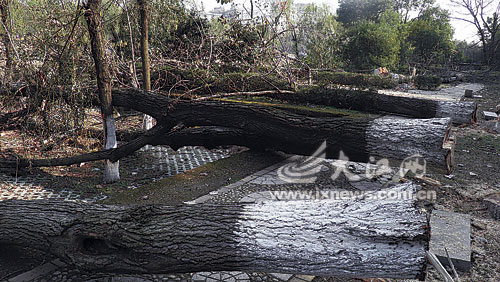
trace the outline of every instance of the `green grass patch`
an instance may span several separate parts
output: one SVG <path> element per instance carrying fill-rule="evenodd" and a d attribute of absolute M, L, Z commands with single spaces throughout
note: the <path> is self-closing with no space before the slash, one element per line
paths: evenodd
<path fill-rule="evenodd" d="M 179 205 L 186 201 L 190 201 L 217 189 L 235 182 L 253 173 L 282 160 L 280 156 L 266 152 L 246 151 L 199 167 L 185 172 L 185 173 L 176 175 L 152 182 L 147 183 L 135 189 L 122 191 L 111 195 L 104 203 L 109 204 L 156 204 Z"/>

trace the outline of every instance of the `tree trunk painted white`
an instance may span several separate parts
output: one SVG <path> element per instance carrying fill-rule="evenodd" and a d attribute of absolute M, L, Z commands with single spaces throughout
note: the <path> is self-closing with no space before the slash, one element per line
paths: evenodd
<path fill-rule="evenodd" d="M 111 87 L 112 85 L 112 79 L 109 62 L 105 50 L 106 41 L 104 36 L 101 11 L 102 0 L 87 0 L 85 7 L 85 16 L 87 23 L 90 39 L 91 48 L 96 70 L 99 98 L 101 105 L 101 111 L 104 125 L 105 149 L 116 148 L 116 132 L 114 124 Z M 119 162 L 111 163 L 106 162 L 103 182 L 110 183 L 119 180 Z"/>
<path fill-rule="evenodd" d="M 139 9 L 140 15 L 141 43 L 141 53 L 143 76 L 143 83 L 142 88 L 146 91 L 150 91 L 151 89 L 150 67 L 149 50 L 149 31 L 150 9 L 149 4 L 150 0 L 138 0 Z M 142 130 L 150 130 L 153 126 L 153 118 L 146 114 L 143 119 L 143 123 Z"/>
<path fill-rule="evenodd" d="M 148 130 L 152 128 L 153 126 L 153 118 L 150 116 L 146 114 L 145 114 L 143 119 L 143 123 L 142 128 L 144 130 Z"/>
<path fill-rule="evenodd" d="M 115 121 L 112 114 L 105 119 L 104 129 L 106 134 L 105 145 L 106 150 L 110 149 L 117 148 L 116 134 Z M 117 181 L 120 179 L 119 168 L 119 161 L 113 162 L 107 160 L 105 161 L 104 176 L 104 183 L 112 183 Z"/>

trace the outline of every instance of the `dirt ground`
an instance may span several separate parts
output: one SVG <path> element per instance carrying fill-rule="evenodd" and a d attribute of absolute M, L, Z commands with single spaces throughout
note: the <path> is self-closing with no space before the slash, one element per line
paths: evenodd
<path fill-rule="evenodd" d="M 500 281 L 500 221 L 492 219 L 482 202 L 489 194 L 500 193 L 500 132 L 494 132 L 494 123 L 479 120 L 477 124 L 455 129 L 457 133 L 457 144 L 455 154 L 456 165 L 451 177 L 438 170 L 430 170 L 428 176 L 441 182 L 441 187 L 427 187 L 437 192 L 437 201 L 425 203 L 429 209 L 447 210 L 472 215 L 472 267 L 470 273 L 459 273 L 461 281 Z M 154 182 L 149 179 L 159 176 L 153 170 L 145 174 L 135 175 L 127 173 L 128 168 L 136 166 L 138 162 L 148 161 L 139 153 L 121 163 L 122 179 L 117 184 L 101 185 L 102 162 L 88 163 L 79 166 L 33 169 L 30 173 L 43 174 L 51 177 L 51 188 L 58 189 L 71 185 L 88 193 L 105 192 L 108 196 L 106 203 L 124 204 L 137 203 L 158 203 L 175 205 L 197 197 L 242 178 L 252 173 L 281 160 L 281 156 L 247 151 L 196 169 L 184 174 Z M 100 145 L 99 136 L 90 136 L 83 140 L 73 140 L 61 138 L 45 140 L 38 136 L 27 135 L 17 130 L 9 130 L 0 132 L 0 157 L 6 157 L 15 154 L 22 157 L 43 157 L 66 156 L 96 150 Z M 486 84 L 484 88 L 479 94 L 484 97 L 476 100 L 479 104 L 479 112 L 485 110 L 494 111 L 496 105 L 500 103 L 500 72 L 493 72 L 486 75 L 476 76 L 472 81 Z M 140 125 L 140 116 L 136 115 L 119 122 L 118 128 L 129 128 Z M 431 266 L 426 281 L 443 281 Z M 356 279 L 340 280 L 326 277 L 320 281 L 361 281 Z M 140 184 L 142 189 L 128 190 L 127 186 Z M 94 116 L 88 123 L 99 124 L 98 116 Z M 203 189 L 191 189 L 200 185 L 204 185 Z"/>
<path fill-rule="evenodd" d="M 457 142 L 455 152 L 455 169 L 451 175 L 446 178 L 444 174 L 431 171 L 430 177 L 438 180 L 444 185 L 438 188 L 434 188 L 437 192 L 437 201 L 429 204 L 436 209 L 447 210 L 470 215 L 472 220 L 471 233 L 472 255 L 471 253 L 472 265 L 470 273 L 459 273 L 460 281 L 500 281 L 500 221 L 492 218 L 483 204 L 483 200 L 492 194 L 500 194 L 500 132 L 492 131 L 495 121 L 483 121 L 481 114 L 477 124 L 462 128 L 457 128 Z M 500 72 L 494 72 L 481 77 L 476 77 L 477 82 L 485 83 L 485 89 L 477 93 L 484 98 L 478 99 L 479 113 L 485 110 L 494 112 L 496 105 L 500 104 Z M 429 273 L 428 281 L 443 281 L 433 268 Z"/>

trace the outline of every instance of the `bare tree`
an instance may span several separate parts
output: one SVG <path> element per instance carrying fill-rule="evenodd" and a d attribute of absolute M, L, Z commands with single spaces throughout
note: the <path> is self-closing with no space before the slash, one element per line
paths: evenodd
<path fill-rule="evenodd" d="M 452 3 L 466 11 L 462 16 L 454 18 L 473 24 L 476 28 L 482 45 L 483 53 L 483 59 L 486 64 L 490 65 L 500 45 L 500 39 L 499 35 L 500 29 L 500 21 L 499 17 L 500 9 L 500 2 L 494 3 L 498 1 L 492 0 L 451 0 Z"/>
<path fill-rule="evenodd" d="M 10 1 L 8 0 L 0 0 L 0 34 L 2 34 L 2 38 L 5 51 L 5 60 L 6 60 L 5 64 L 4 83 L 9 82 L 12 77 L 12 47 L 10 33 L 11 35 L 12 28 L 9 19 L 10 15 L 9 11 L 9 7 Z"/>
<path fill-rule="evenodd" d="M 141 34 L 141 56 L 142 62 L 143 82 L 142 87 L 146 92 L 151 90 L 150 70 L 149 47 L 149 19 L 150 15 L 149 8 L 149 0 L 137 0 L 139 7 L 141 20 L 140 24 Z M 148 130 L 152 128 L 153 124 L 153 120 L 151 116 L 145 114 L 143 124 L 143 129 Z"/>
<path fill-rule="evenodd" d="M 88 0 L 85 4 L 85 16 L 87 23 L 90 37 L 92 53 L 95 65 L 97 77 L 97 82 L 103 120 L 105 143 L 105 149 L 117 148 L 116 135 L 116 131 L 114 121 L 112 103 L 112 86 L 110 66 L 106 55 L 105 42 L 102 26 L 101 5 L 103 0 Z M 119 170 L 119 161 L 113 162 L 106 160 L 104 175 L 104 183 L 111 183 L 120 179 Z"/>

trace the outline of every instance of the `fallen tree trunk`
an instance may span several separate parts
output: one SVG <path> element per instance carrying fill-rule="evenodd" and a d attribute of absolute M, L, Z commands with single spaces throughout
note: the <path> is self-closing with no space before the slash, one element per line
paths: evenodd
<path fill-rule="evenodd" d="M 433 119 L 406 119 L 390 118 L 345 111 L 324 111 L 303 107 L 291 107 L 268 104 L 220 101 L 202 101 L 196 102 L 174 101 L 165 96 L 150 94 L 146 96 L 134 89 L 113 91 L 113 102 L 115 106 L 128 107 L 153 116 L 161 123 L 167 120 L 181 122 L 187 127 L 202 126 L 218 126 L 242 130 L 249 135 L 258 137 L 256 143 L 289 153 L 309 155 L 313 152 L 326 140 L 326 158 L 338 158 L 341 151 L 352 161 L 369 162 L 371 155 L 401 160 L 415 154 L 421 154 L 429 163 L 444 167 L 451 172 L 453 165 L 453 147 L 448 146 L 451 123 L 449 118 Z M 227 138 L 227 144 L 244 145 Z"/>
<path fill-rule="evenodd" d="M 15 122 L 25 116 L 29 113 L 29 108 L 23 108 L 23 109 L 13 112 L 11 112 L 0 115 L 0 128 L 8 128 L 14 125 Z"/>
<path fill-rule="evenodd" d="M 443 118 L 450 117 L 454 125 L 458 125 L 475 123 L 477 120 L 477 102 L 462 102 L 447 101 L 388 95 L 370 91 L 351 90 L 334 88 L 318 87 L 309 87 L 295 93 L 277 93 L 267 94 L 267 96 L 294 103 L 323 105 L 372 113 L 383 114 L 394 114 L 416 118 Z"/>
<path fill-rule="evenodd" d="M 164 135 L 176 124 L 181 123 L 186 127 L 213 126 L 227 128 L 222 132 L 211 129 L 191 131 L 189 135 L 181 130 L 172 132 L 170 138 L 176 138 L 173 146 L 188 145 L 240 145 L 256 148 L 268 148 L 296 154 L 310 155 L 326 141 L 326 158 L 337 158 L 343 154 L 353 161 L 368 162 L 372 156 L 401 160 L 416 154 L 422 155 L 428 163 L 444 167 L 451 172 L 453 165 L 453 143 L 448 136 L 451 125 L 449 118 L 435 119 L 409 119 L 387 118 L 348 111 L 337 110 L 323 111 L 305 107 L 292 107 L 281 105 L 220 101 L 176 101 L 164 96 L 151 93 L 145 95 L 144 91 L 136 89 L 113 90 L 113 105 L 130 108 L 152 116 L 157 120 L 158 126 L 147 134 L 115 149 L 69 158 L 41 160 L 22 160 L 12 163 L 4 162 L 4 166 L 16 167 L 69 165 L 76 163 L 101 159 L 108 159 L 113 162 L 133 152 L 146 144 L 168 144 L 168 138 L 162 142 Z M 199 133 L 198 137 L 192 137 L 192 133 Z"/>
<path fill-rule="evenodd" d="M 206 97 L 199 97 L 194 100 L 201 101 L 220 98 L 239 96 L 266 96 L 294 103 L 307 104 L 305 103 L 330 106 L 334 107 L 379 114 L 393 114 L 415 118 L 451 118 L 454 125 L 470 124 L 477 122 L 477 102 L 463 101 L 458 102 L 429 99 L 382 94 L 371 91 L 354 90 L 350 89 L 330 88 L 322 86 L 314 86 L 305 88 L 296 92 L 288 90 L 267 90 L 252 92 L 247 91 L 228 93 L 220 93 Z M 24 96 L 34 93 L 40 92 L 44 95 L 60 96 L 66 99 L 71 92 L 71 87 L 57 87 L 53 89 L 40 89 L 34 86 L 25 86 L 16 84 L 9 88 L 5 87 L 0 87 L 0 93 L 18 93 Z M 99 105 L 94 92 L 89 88 L 84 90 L 92 101 L 91 105 Z M 136 91 L 139 89 L 131 89 Z"/>
<path fill-rule="evenodd" d="M 356 200 L 286 201 L 272 201 L 259 204 L 206 205 L 160 206 L 112 206 L 67 202 L 27 201 L 0 201 L 0 245 L 5 248 L 24 249 L 49 253 L 72 265 L 94 271 L 129 273 L 169 273 L 230 270 L 235 271 L 255 271 L 363 277 L 423 278 L 426 263 L 425 256 L 428 241 L 426 216 L 419 213 L 414 200 L 401 200 L 360 199 Z M 398 185 L 395 191 L 414 191 L 415 185 L 407 183 Z"/>

